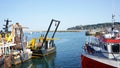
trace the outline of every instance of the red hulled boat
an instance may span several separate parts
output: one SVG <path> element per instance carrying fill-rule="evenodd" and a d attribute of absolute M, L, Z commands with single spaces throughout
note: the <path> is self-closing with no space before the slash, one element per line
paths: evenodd
<path fill-rule="evenodd" d="M 117 30 L 113 30 L 110 32 L 106 32 L 108 33 L 102 34 L 100 33 L 99 35 L 91 36 L 87 37 L 90 39 L 88 40 L 87 40 L 85 45 L 83 49 L 84 49 L 84 51 L 81 55 L 81 60 L 82 68 L 120 68 L 120 32 Z"/>

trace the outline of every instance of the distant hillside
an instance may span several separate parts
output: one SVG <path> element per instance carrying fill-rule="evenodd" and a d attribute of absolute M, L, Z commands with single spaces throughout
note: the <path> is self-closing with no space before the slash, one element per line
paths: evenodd
<path fill-rule="evenodd" d="M 76 25 L 78 26 L 68 28 L 67 30 L 84 30 L 95 29 L 99 29 L 103 28 L 101 29 L 108 28 L 109 28 L 113 26 L 113 23 L 98 23 L 100 24 L 87 25 Z M 114 23 L 115 27 L 120 29 L 120 22 L 116 22 Z"/>

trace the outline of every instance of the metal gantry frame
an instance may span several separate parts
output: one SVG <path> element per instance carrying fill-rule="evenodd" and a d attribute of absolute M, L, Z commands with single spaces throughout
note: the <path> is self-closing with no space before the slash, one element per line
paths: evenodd
<path fill-rule="evenodd" d="M 53 39 L 54 37 L 56 32 L 60 23 L 60 21 L 53 19 L 52 19 L 47 31 L 43 40 L 42 46 L 43 48 L 43 45 L 46 41 L 46 39 L 48 35 L 48 34 L 50 31 L 51 27 L 53 23 L 53 22 L 57 23 L 56 27 L 52 36 Z M 50 44 L 52 41 L 51 39 Z"/>

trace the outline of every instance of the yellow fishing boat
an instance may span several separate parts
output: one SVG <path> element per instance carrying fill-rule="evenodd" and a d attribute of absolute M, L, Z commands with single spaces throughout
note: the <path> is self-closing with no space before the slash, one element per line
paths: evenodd
<path fill-rule="evenodd" d="M 56 47 L 54 41 L 55 40 L 57 39 L 55 38 L 54 37 L 54 36 L 57 30 L 60 23 L 60 21 L 52 19 L 47 31 L 45 35 L 46 36 L 41 35 L 40 38 L 36 39 L 38 38 L 34 38 L 32 39 L 27 47 L 32 50 L 33 53 L 32 56 L 43 56 L 56 52 Z M 58 24 L 56 24 L 56 27 L 51 38 L 49 38 L 47 37 L 53 23 L 53 22 Z M 38 40 L 39 40 L 39 42 L 35 42 Z"/>

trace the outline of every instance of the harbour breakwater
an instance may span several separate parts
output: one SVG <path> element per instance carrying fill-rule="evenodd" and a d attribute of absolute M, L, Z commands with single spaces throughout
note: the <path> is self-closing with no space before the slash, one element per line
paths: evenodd
<path fill-rule="evenodd" d="M 85 31 L 87 30 L 57 30 L 57 32 L 78 32 Z M 28 31 L 24 31 L 27 32 L 46 32 L 46 30 L 30 30 Z M 49 31 L 51 32 L 55 31 L 53 30 Z"/>

